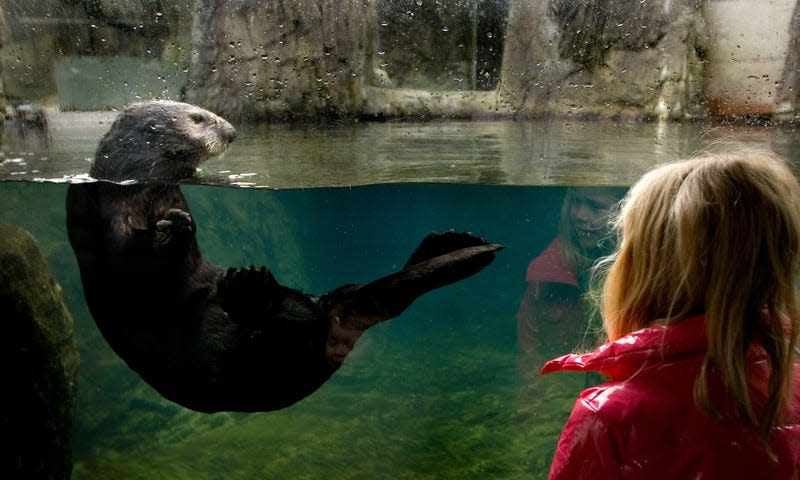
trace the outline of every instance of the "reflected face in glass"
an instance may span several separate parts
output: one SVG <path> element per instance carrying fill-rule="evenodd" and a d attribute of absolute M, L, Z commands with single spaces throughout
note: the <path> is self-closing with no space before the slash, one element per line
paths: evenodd
<path fill-rule="evenodd" d="M 574 189 L 572 201 L 570 205 L 569 214 L 576 238 L 582 248 L 588 250 L 597 247 L 607 235 L 610 209 L 620 200 L 620 195 L 612 190 L 601 188 L 578 187 Z"/>
<path fill-rule="evenodd" d="M 331 325 L 326 344 L 325 351 L 325 355 L 332 363 L 341 364 L 353 349 L 356 342 L 364 331 L 343 328 L 337 321 L 331 321 Z"/>

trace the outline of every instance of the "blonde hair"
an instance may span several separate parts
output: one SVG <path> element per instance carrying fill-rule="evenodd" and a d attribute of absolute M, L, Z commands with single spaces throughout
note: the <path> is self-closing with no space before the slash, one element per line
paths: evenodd
<path fill-rule="evenodd" d="M 614 239 L 609 228 L 609 236 L 594 249 L 589 250 L 583 247 L 578 238 L 578 233 L 573 222 L 571 211 L 578 197 L 581 190 L 585 190 L 604 193 L 617 200 L 622 199 L 627 189 L 623 187 L 609 186 L 602 186 L 598 187 L 568 187 L 561 207 L 559 225 L 560 249 L 568 263 L 572 267 L 579 282 L 585 288 L 594 263 L 601 257 L 609 254 L 613 250 Z M 608 204 L 609 215 L 613 214 L 614 204 Z"/>
<path fill-rule="evenodd" d="M 711 154 L 658 167 L 643 176 L 632 188 L 624 200 L 615 224 L 618 236 L 618 250 L 607 260 L 608 268 L 599 305 L 609 340 L 615 340 L 630 332 L 655 324 L 676 322 L 694 314 L 705 313 L 708 338 L 708 352 L 695 386 L 695 400 L 699 407 L 713 416 L 718 414 L 710 396 L 709 383 L 712 373 L 721 380 L 733 399 L 737 415 L 744 423 L 756 426 L 765 439 L 775 424 L 792 384 L 794 353 L 800 322 L 797 282 L 800 265 L 800 186 L 786 162 L 773 153 L 740 149 L 736 152 Z M 763 348 L 770 366 L 767 402 L 759 416 L 754 410 L 748 387 L 747 352 L 754 341 Z"/>

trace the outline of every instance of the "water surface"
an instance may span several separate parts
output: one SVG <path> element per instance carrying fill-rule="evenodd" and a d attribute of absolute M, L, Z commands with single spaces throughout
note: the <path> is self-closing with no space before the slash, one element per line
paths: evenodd
<path fill-rule="evenodd" d="M 654 164 L 687 156 L 704 147 L 719 142 L 740 141 L 773 149 L 799 163 L 800 147 L 794 127 L 773 127 L 743 124 L 723 126 L 707 123 L 643 122 L 600 120 L 539 119 L 514 121 L 509 120 L 359 123 L 321 126 L 274 124 L 238 125 L 239 136 L 224 156 L 209 161 L 201 167 L 198 182 L 209 184 L 279 188 L 338 187 L 386 183 L 426 182 L 493 185 L 627 185 Z M 21 137 L 12 122 L 0 151 L 0 180 L 71 181 L 86 176 L 99 139 L 107 130 L 116 115 L 112 112 L 84 113 L 50 113 L 50 134 L 44 137 L 32 131 Z"/>

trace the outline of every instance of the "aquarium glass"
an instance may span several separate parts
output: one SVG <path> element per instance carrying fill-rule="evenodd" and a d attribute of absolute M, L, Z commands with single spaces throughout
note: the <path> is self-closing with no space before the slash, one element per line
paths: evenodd
<path fill-rule="evenodd" d="M 529 265 L 559 237 L 565 242 L 564 220 L 576 195 L 620 195 L 651 166 L 735 141 L 777 152 L 799 165 L 800 142 L 795 123 L 772 121 L 770 114 L 668 117 L 655 106 L 640 115 L 598 115 L 579 102 L 604 102 L 575 95 L 556 112 L 526 111 L 513 116 L 485 106 L 490 95 L 520 86 L 503 64 L 524 31 L 511 21 L 525 3 L 512 0 L 378 0 L 363 2 L 236 0 L 3 0 L 2 80 L 6 116 L 0 152 L 0 222 L 18 225 L 32 233 L 62 289 L 73 320 L 80 358 L 73 438 L 72 479 L 475 479 L 546 478 L 558 436 L 579 391 L 600 379 L 583 374 L 537 375 L 545 359 L 597 344 L 600 328 L 587 303 L 588 266 L 575 271 L 576 285 L 551 284 L 531 293 Z M 198 413 L 163 398 L 110 350 L 87 309 L 74 252 L 66 236 L 65 201 L 68 184 L 94 181 L 88 174 L 99 141 L 127 103 L 152 99 L 188 100 L 220 112 L 237 128 L 237 138 L 223 155 L 209 159 L 181 187 L 196 221 L 198 243 L 207 260 L 222 266 L 266 266 L 282 284 L 316 296 L 350 283 L 363 283 L 400 269 L 425 235 L 451 229 L 472 233 L 504 246 L 492 264 L 475 276 L 424 295 L 398 317 L 367 330 L 336 374 L 317 391 L 288 408 L 271 412 Z M 757 58 L 765 70 L 742 74 L 759 84 L 741 87 L 771 100 L 781 81 L 767 68 L 782 68 L 788 27 L 775 27 L 780 46 L 765 48 L 781 58 Z M 296 97 L 292 88 L 303 80 L 286 78 L 277 65 L 293 62 L 297 73 L 308 67 L 321 89 Z M 223 27 L 272 15 L 282 17 L 255 38 Z M 550 88 L 574 91 L 607 88 L 597 83 L 550 84 L 532 79 L 524 96 Z M 585 55 L 624 47 L 623 34 L 583 50 Z M 324 63 L 346 48 L 366 53 L 360 63 L 340 55 L 335 73 Z M 592 227 L 605 233 L 610 203 L 596 207 Z M 710 2 L 703 14 L 724 21 L 726 3 Z M 205 54 L 229 59 L 198 74 Z M 365 81 L 343 93 L 330 88 L 364 76 Z M 608 100 L 623 111 L 639 97 Z M 610 53 L 602 59 L 610 70 L 624 58 Z M 710 99 L 732 96 L 733 85 L 723 92 L 707 90 Z M 353 46 L 335 33 L 355 28 Z M 698 48 L 693 54 L 702 64 L 714 58 Z M 721 82 L 724 65 L 706 71 Z M 711 33 L 707 45 L 730 39 Z M 384 111 L 362 105 L 385 100 Z M 549 1 L 554 12 L 570 2 Z M 344 109 L 336 101 L 357 98 Z M 322 40 L 309 25 L 321 25 Z M 667 28 L 657 22 L 637 27 Z M 293 105 L 314 105 L 301 113 Z"/>

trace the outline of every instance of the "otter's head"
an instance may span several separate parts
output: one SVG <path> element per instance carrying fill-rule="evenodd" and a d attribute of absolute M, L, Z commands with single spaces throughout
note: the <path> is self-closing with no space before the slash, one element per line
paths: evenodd
<path fill-rule="evenodd" d="M 237 135 L 234 127 L 224 119 L 202 108 L 189 104 L 171 101 L 159 100 L 133 104 L 120 114 L 100 142 L 90 173 L 94 178 L 119 182 L 128 180 L 176 183 L 194 175 L 197 166 L 203 161 L 224 151 Z"/>

